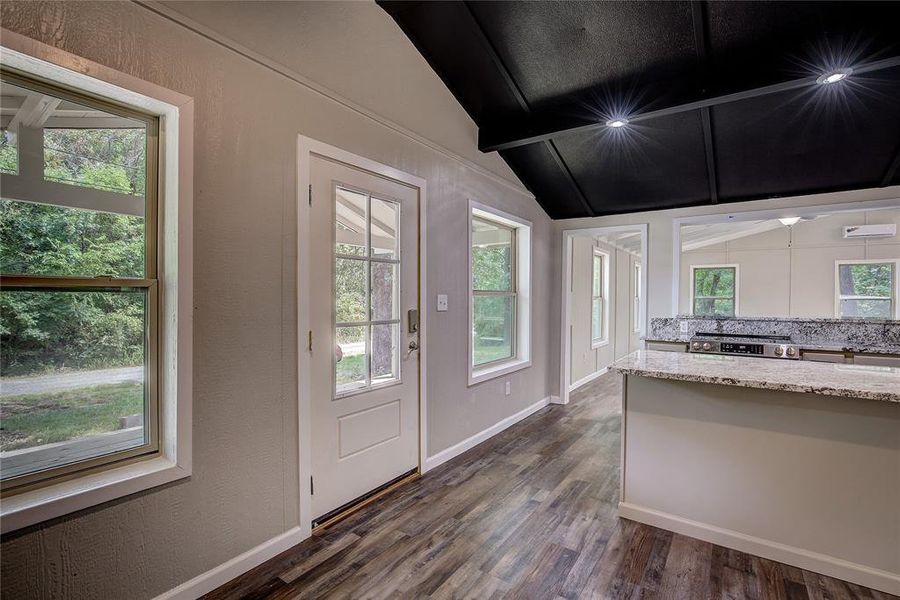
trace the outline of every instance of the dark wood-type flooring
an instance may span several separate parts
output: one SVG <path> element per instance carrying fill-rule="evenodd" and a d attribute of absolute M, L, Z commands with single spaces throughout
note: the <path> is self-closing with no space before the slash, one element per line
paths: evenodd
<path fill-rule="evenodd" d="M 572 599 L 576 598 L 757 599 L 884 600 L 890 595 L 616 517 L 620 447 L 620 377 L 609 374 L 576 391 L 569 406 L 552 405 L 413 482 L 389 494 L 354 515 L 210 593 L 207 598 L 475 598 Z"/>

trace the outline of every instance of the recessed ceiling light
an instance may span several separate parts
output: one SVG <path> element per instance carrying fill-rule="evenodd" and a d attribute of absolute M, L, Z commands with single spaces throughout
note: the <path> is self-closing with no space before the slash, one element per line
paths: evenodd
<path fill-rule="evenodd" d="M 613 128 L 619 128 L 623 127 L 628 124 L 628 119 L 611 119 L 606 122 L 606 126 Z"/>
<path fill-rule="evenodd" d="M 791 226 L 795 224 L 801 220 L 801 217 L 786 217 L 777 219 L 785 226 Z"/>
<path fill-rule="evenodd" d="M 817 83 L 822 84 L 832 84 L 837 83 L 849 77 L 853 70 L 849 68 L 843 68 L 841 69 L 836 69 L 825 72 L 817 79 Z"/>

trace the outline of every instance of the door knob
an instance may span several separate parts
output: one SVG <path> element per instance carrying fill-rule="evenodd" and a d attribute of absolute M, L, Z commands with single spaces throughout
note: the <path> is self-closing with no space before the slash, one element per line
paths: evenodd
<path fill-rule="evenodd" d="M 411 352 L 417 351 L 419 348 L 418 344 L 415 340 L 411 340 L 409 343 L 408 347 L 407 358 L 413 353 Z"/>

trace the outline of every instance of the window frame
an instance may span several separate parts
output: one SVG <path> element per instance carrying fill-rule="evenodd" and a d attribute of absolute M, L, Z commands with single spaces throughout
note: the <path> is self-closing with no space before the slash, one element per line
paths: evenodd
<path fill-rule="evenodd" d="M 143 365 L 145 376 L 143 390 L 147 423 L 145 427 L 145 442 L 139 446 L 0 480 L 0 497 L 4 498 L 53 483 L 57 480 L 74 476 L 142 457 L 157 455 L 159 448 L 158 360 L 159 344 L 159 326 L 157 232 L 157 200 L 159 133 L 159 118 L 118 104 L 45 83 L 0 67 L 0 79 L 9 84 L 144 123 L 145 129 L 145 148 L 144 231 L 144 277 L 86 277 L 28 274 L 0 274 L 0 287 L 5 291 L 73 291 L 122 292 L 141 290 L 145 297 L 145 355 Z M 44 173 L 46 161 L 42 142 L 41 151 L 34 156 L 40 163 L 40 172 L 32 175 L 45 183 L 50 182 Z M 4 180 L 24 177 L 21 158 L 22 144 L 17 139 L 18 174 L 4 174 Z M 16 202 L 33 201 L 11 196 L 9 199 Z M 87 190 L 104 192 L 84 185 Z M 43 190 L 40 186 L 37 193 L 41 194 Z"/>
<path fill-rule="evenodd" d="M 841 295 L 840 286 L 840 266 L 845 265 L 890 264 L 894 267 L 892 268 L 891 303 L 891 319 L 900 319 L 900 259 L 839 259 L 835 261 L 834 298 L 834 317 L 838 319 L 852 319 L 877 320 L 881 318 L 851 317 L 843 317 L 841 313 L 841 305 L 843 300 L 854 299 L 878 299 L 883 300 L 888 298 L 879 297 L 857 296 L 849 297 Z"/>
<path fill-rule="evenodd" d="M 591 263 L 591 301 L 590 306 L 591 348 L 596 349 L 609 344 L 609 304 L 608 300 L 609 290 L 610 253 L 605 251 L 595 245 L 592 250 Z M 594 314 L 593 305 L 596 300 L 600 300 L 600 337 L 594 339 Z M 594 296 L 595 280 L 595 264 L 598 259 L 600 260 L 599 286 L 600 296 Z"/>
<path fill-rule="evenodd" d="M 690 314 L 692 315 L 713 318 L 733 318 L 739 316 L 740 274 L 739 264 L 735 263 L 729 263 L 727 264 L 694 264 L 690 265 L 691 272 L 690 283 Z M 733 298 L 729 296 L 716 297 L 723 299 L 733 299 L 733 305 L 734 309 L 732 315 L 708 315 L 696 313 L 695 308 L 696 297 L 695 294 L 696 289 L 695 287 L 696 271 L 708 269 L 724 269 L 729 268 L 734 269 L 734 283 Z"/>
<path fill-rule="evenodd" d="M 531 326 L 530 292 L 531 286 L 531 222 L 487 205 L 470 200 L 467 223 L 468 289 L 467 353 L 468 363 L 468 386 L 474 385 L 531 366 L 530 348 Z M 510 291 L 474 290 L 473 257 L 473 223 L 476 219 L 512 230 L 512 248 L 510 264 Z M 513 308 L 512 349 L 510 357 L 474 365 L 474 305 L 476 296 L 484 297 L 493 296 L 514 297 Z"/>
<path fill-rule="evenodd" d="M 153 234 L 147 236 L 146 244 L 155 244 L 153 252 L 146 248 L 147 256 L 156 256 L 156 281 L 88 278 L 68 282 L 75 286 L 86 285 L 97 288 L 141 285 L 150 288 L 158 319 L 150 336 L 159 341 L 155 367 L 158 422 L 157 451 L 72 473 L 6 496 L 0 506 L 0 530 L 5 533 L 187 477 L 192 471 L 191 449 L 192 381 L 192 287 L 193 105 L 192 98 L 5 30 L 0 62 L 6 73 L 17 74 L 49 86 L 57 96 L 59 90 L 90 98 L 92 105 L 99 100 L 158 119 L 158 159 L 154 181 L 157 197 Z M 18 174 L 0 173 L 3 188 L 14 189 Z M 91 189 L 60 183 L 50 183 L 93 193 Z M 46 283 L 65 288 L 56 277 Z M 10 277 L 4 277 L 4 287 L 12 287 Z M 35 283 L 32 276 L 16 284 Z"/>

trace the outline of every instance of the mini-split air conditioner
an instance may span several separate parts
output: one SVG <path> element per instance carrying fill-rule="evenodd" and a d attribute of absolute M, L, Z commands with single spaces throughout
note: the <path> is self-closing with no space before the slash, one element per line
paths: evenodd
<path fill-rule="evenodd" d="M 896 236 L 897 224 L 876 224 L 872 225 L 843 226 L 843 238 L 873 238 L 892 237 Z"/>

